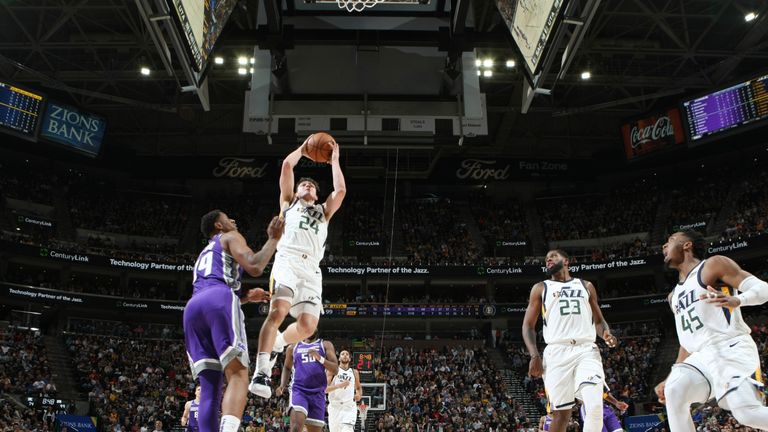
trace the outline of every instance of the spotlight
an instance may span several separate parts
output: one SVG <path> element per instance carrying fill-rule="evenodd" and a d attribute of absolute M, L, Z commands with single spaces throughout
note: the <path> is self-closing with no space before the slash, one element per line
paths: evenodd
<path fill-rule="evenodd" d="M 492 70 L 484 70 L 483 73 L 483 77 L 492 77 L 493 73 Z"/>
<path fill-rule="evenodd" d="M 214 63 L 218 65 L 220 65 L 224 64 L 224 60 L 223 57 L 218 56 L 214 58 Z"/>
<path fill-rule="evenodd" d="M 476 67 L 481 67 L 482 65 L 482 60 L 480 59 L 476 59 L 475 63 Z"/>
<path fill-rule="evenodd" d="M 249 60 L 246 57 L 242 56 L 239 57 L 238 58 L 238 64 L 241 65 L 246 65 L 248 61 Z"/>
<path fill-rule="evenodd" d="M 251 63 L 249 64 L 254 64 L 255 62 L 255 58 L 253 57 L 251 57 L 249 61 Z"/>
<path fill-rule="evenodd" d="M 493 59 L 488 58 L 482 61 L 484 62 L 482 63 L 484 67 L 489 68 L 493 67 L 494 62 Z"/>
<path fill-rule="evenodd" d="M 516 64 L 514 60 L 507 60 L 506 63 L 506 67 L 509 68 L 513 68 L 517 65 Z"/>
<path fill-rule="evenodd" d="M 744 17 L 746 22 L 750 22 L 754 20 L 757 16 L 757 14 L 753 12 L 750 12 L 744 15 L 746 16 Z"/>
<path fill-rule="evenodd" d="M 151 70 L 147 67 L 144 66 L 140 68 L 140 73 L 145 76 L 149 76 L 151 72 Z"/>
<path fill-rule="evenodd" d="M 245 75 L 247 73 L 247 69 L 243 67 L 239 68 L 238 69 L 238 74 L 241 75 Z"/>
<path fill-rule="evenodd" d="M 481 76 L 482 75 L 482 71 L 478 69 L 477 72 L 477 76 Z"/>
<path fill-rule="evenodd" d="M 591 78 L 591 74 L 589 71 L 585 71 L 581 73 L 581 79 L 584 80 L 588 80 Z"/>

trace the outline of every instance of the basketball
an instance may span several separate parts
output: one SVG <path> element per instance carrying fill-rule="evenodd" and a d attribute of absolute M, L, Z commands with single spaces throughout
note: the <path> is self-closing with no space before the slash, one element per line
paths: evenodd
<path fill-rule="evenodd" d="M 324 132 L 318 132 L 310 136 L 306 144 L 306 153 L 310 159 L 316 162 L 323 163 L 327 163 L 331 160 L 333 149 L 334 138 L 331 135 Z"/>

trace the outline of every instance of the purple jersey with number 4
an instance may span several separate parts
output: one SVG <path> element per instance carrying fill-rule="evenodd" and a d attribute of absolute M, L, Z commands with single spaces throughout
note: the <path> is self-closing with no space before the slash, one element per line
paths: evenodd
<path fill-rule="evenodd" d="M 200 254 L 195 264 L 193 275 L 193 295 L 204 289 L 213 285 L 226 285 L 236 294 L 240 295 L 241 279 L 243 273 L 242 269 L 235 259 L 224 250 L 221 244 L 221 238 L 222 234 L 217 234 L 209 240 L 209 243 Z"/>

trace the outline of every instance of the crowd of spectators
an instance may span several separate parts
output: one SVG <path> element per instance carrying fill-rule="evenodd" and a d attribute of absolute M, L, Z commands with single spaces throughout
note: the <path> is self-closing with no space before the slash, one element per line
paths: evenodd
<path fill-rule="evenodd" d="M 721 240 L 726 240 L 741 237 L 748 237 L 765 233 L 768 221 L 768 171 L 763 171 L 747 180 L 743 181 L 741 186 L 743 189 L 742 194 L 737 201 L 734 213 L 728 220 L 724 232 L 722 233 Z"/>
<path fill-rule="evenodd" d="M 380 358 L 379 365 L 375 373 L 377 382 L 386 382 L 388 386 L 388 408 L 379 418 L 374 430 L 381 431 L 412 431 L 423 430 L 468 431 L 515 431 L 534 426 L 536 419 L 528 419 L 521 405 L 508 396 L 501 376 L 483 349 L 470 349 L 457 346 L 438 349 L 422 349 L 395 347 Z"/>
<path fill-rule="evenodd" d="M 57 394 L 57 388 L 52 376 L 46 350 L 40 332 L 21 328 L 8 327 L 0 329 L 0 394 L 9 393 L 22 394 L 32 396 L 53 396 Z"/>
<path fill-rule="evenodd" d="M 488 198 L 477 198 L 470 201 L 470 208 L 478 229 L 483 237 L 487 246 L 485 253 L 489 256 L 502 256 L 509 255 L 524 256 L 530 249 L 530 238 L 523 205 L 518 202 L 510 200 L 503 202 L 495 202 Z M 504 245 L 504 243 L 511 243 L 511 245 Z"/>
<path fill-rule="evenodd" d="M 552 241 L 599 238 L 634 233 L 646 233 L 650 231 L 654 222 L 659 202 L 659 194 L 655 188 L 641 184 L 617 188 L 607 195 L 582 197 L 578 199 L 553 199 L 541 202 L 538 207 L 545 238 L 548 242 Z"/>
<path fill-rule="evenodd" d="M 404 203 L 399 209 L 400 224 L 404 251 L 408 257 L 408 261 L 414 265 L 472 265 L 480 261 L 481 254 L 475 241 L 470 234 L 467 225 L 469 221 L 461 219 L 459 213 L 466 203 L 454 203 L 450 199 L 431 199 L 415 200 Z"/>
<path fill-rule="evenodd" d="M 708 175 L 696 179 L 695 186 L 681 187 L 670 190 L 670 208 L 668 233 L 672 233 L 681 226 L 688 226 L 701 232 L 705 233 L 714 222 L 719 211 L 722 207 L 723 200 L 731 188 L 731 182 L 717 176 Z"/>

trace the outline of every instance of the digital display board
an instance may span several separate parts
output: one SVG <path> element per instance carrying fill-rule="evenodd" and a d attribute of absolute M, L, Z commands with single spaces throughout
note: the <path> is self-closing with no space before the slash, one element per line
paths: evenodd
<path fill-rule="evenodd" d="M 210 54 L 228 19 L 237 2 L 236 0 L 168 0 L 184 39 L 195 70 L 202 72 L 206 65 Z"/>
<path fill-rule="evenodd" d="M 683 101 L 682 106 L 689 139 L 693 143 L 715 135 L 766 119 L 768 115 L 768 74 L 690 100 Z"/>
<path fill-rule="evenodd" d="M 0 130 L 13 135 L 32 141 L 38 140 L 36 135 L 40 124 L 40 119 L 44 101 L 44 96 L 35 92 L 17 87 L 7 83 L 0 81 Z"/>

